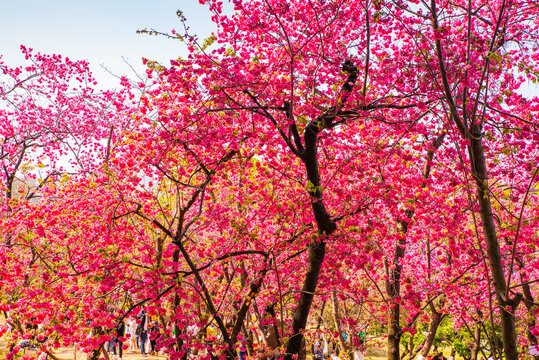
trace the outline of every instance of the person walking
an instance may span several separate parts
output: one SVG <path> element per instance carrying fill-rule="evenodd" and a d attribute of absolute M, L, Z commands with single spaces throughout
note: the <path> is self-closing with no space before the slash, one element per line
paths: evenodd
<path fill-rule="evenodd" d="M 434 359 L 432 360 L 447 360 L 447 359 L 443 354 L 442 352 L 438 352 L 436 356 L 432 358 Z"/>
<path fill-rule="evenodd" d="M 321 341 L 321 337 L 319 334 L 318 337 L 315 342 L 314 345 L 313 353 L 314 357 L 315 360 L 323 360 L 323 351 L 321 347 L 322 346 Z"/>
<path fill-rule="evenodd" d="M 143 309 L 139 314 L 137 317 L 139 319 L 140 323 L 138 324 L 137 331 L 139 333 L 141 354 L 143 355 L 147 355 L 145 347 L 146 347 L 146 343 L 148 335 L 147 318 L 146 311 Z"/>
<path fill-rule="evenodd" d="M 130 352 L 134 352 L 138 348 L 137 341 L 137 336 L 136 332 L 137 328 L 137 324 L 134 318 L 131 316 L 128 320 L 126 328 L 127 335 L 130 337 L 129 342 L 130 343 L 129 350 Z"/>
<path fill-rule="evenodd" d="M 239 353 L 239 360 L 246 360 L 247 353 L 247 349 L 245 341 L 246 340 L 242 340 L 240 344 Z"/>
<path fill-rule="evenodd" d="M 114 339 L 115 346 L 114 349 L 114 354 L 116 357 L 116 350 L 117 348 L 119 360 L 122 360 L 123 352 L 123 341 L 122 341 L 125 335 L 125 323 L 121 320 L 116 327 L 116 335 Z"/>

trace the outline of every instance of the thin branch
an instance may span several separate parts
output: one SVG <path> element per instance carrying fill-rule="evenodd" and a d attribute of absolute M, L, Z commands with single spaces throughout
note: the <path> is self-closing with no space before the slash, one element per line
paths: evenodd
<path fill-rule="evenodd" d="M 267 257 L 269 253 L 261 250 L 244 250 L 242 251 L 237 251 L 231 252 L 221 256 L 215 258 L 206 264 L 196 269 L 196 271 L 201 271 L 206 269 L 212 265 L 215 261 L 219 261 L 231 258 L 237 256 L 254 254 L 261 255 Z M 174 272 L 163 273 L 163 275 L 173 275 L 182 274 L 185 276 L 189 276 L 194 274 L 194 271 L 183 271 L 179 270 Z"/>

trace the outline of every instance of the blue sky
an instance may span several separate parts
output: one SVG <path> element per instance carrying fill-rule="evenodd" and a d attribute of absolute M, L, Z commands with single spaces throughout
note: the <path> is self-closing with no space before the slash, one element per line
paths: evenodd
<path fill-rule="evenodd" d="M 7 65 L 20 65 L 23 61 L 19 48 L 22 44 L 44 53 L 55 53 L 75 59 L 89 60 L 93 73 L 103 88 L 116 86 L 117 80 L 102 69 L 101 65 L 105 66 L 117 75 L 132 75 L 131 70 L 123 61 L 122 56 L 139 71 L 144 71 L 140 58 L 145 57 L 167 64 L 169 60 L 186 54 L 181 42 L 160 37 L 136 34 L 136 30 L 150 28 L 165 32 L 183 28 L 176 15 L 178 9 L 184 12 L 192 32 L 205 38 L 210 35 L 214 28 L 206 7 L 200 5 L 198 0 L 32 0 L 0 0 L 0 54 Z M 520 91 L 529 97 L 539 94 L 539 85 L 528 83 Z"/>
<path fill-rule="evenodd" d="M 195 0 L 84 0 L 0 0 L 0 54 L 7 65 L 19 65 L 23 60 L 19 48 L 21 44 L 43 53 L 56 53 L 73 59 L 84 59 L 90 62 L 94 74 L 103 86 L 115 84 L 115 80 L 102 69 L 102 64 L 118 75 L 128 74 L 131 69 L 123 62 L 122 57 L 126 58 L 137 70 L 142 71 L 141 58 L 145 57 L 169 64 L 168 60 L 185 54 L 183 46 L 180 42 L 160 37 L 136 34 L 136 30 L 150 28 L 165 32 L 183 28 L 176 15 L 176 10 L 182 10 L 186 16 L 192 32 L 206 38 L 213 29 L 208 11 Z"/>

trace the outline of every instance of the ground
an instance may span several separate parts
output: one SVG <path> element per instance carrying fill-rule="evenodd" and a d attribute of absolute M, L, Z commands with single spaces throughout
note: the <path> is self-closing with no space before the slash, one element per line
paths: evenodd
<path fill-rule="evenodd" d="M 86 355 L 76 350 L 74 346 L 68 347 L 62 347 L 54 351 L 53 354 L 60 360 L 86 360 Z M 144 356 L 139 353 L 132 352 L 128 351 L 124 351 L 122 359 L 125 360 L 164 360 L 166 357 L 162 355 L 150 355 Z M 6 350 L 4 339 L 0 339 L 0 359 L 4 359 L 4 357 Z M 113 360 L 112 356 L 110 360 Z M 29 351 L 32 353 L 32 350 Z"/>
<path fill-rule="evenodd" d="M 62 347 L 55 351 L 54 354 L 58 359 L 63 360 L 86 360 L 86 356 L 82 353 L 78 352 L 79 351 L 75 352 L 75 348 L 73 346 L 69 347 Z M 164 360 L 166 357 L 162 355 L 152 355 L 144 356 L 139 353 L 125 351 L 122 360 Z M 367 360 L 383 360 L 387 358 L 383 355 L 384 351 L 381 349 L 374 349 L 368 353 L 370 354 L 364 358 Z M 5 343 L 3 339 L 0 339 L 0 359 L 4 359 L 5 349 Z"/>

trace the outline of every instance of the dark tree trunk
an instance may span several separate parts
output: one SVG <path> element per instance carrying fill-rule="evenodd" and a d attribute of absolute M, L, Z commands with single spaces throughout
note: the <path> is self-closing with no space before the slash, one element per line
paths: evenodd
<path fill-rule="evenodd" d="M 92 350 L 91 354 L 88 355 L 88 359 L 91 360 L 98 360 L 101 353 L 102 353 L 105 359 L 109 360 L 109 358 L 108 354 L 105 349 L 104 345 L 106 344 L 102 343 L 97 349 Z M 103 331 L 101 327 L 94 327 L 94 332 L 96 337 L 103 334 Z M 47 350 L 47 355 L 53 359 L 54 360 L 58 360 L 55 356 L 48 351 Z"/>
<path fill-rule="evenodd" d="M 285 360 L 291 360 L 295 354 L 299 355 L 303 338 L 303 334 L 312 303 L 325 253 L 325 248 L 326 244 L 325 239 L 333 233 L 337 228 L 336 224 L 331 218 L 324 205 L 317 153 L 318 141 L 318 135 L 321 130 L 330 126 L 335 117 L 333 112 L 326 112 L 318 117 L 307 125 L 304 131 L 304 148 L 300 158 L 304 164 L 307 175 L 307 190 L 311 199 L 311 205 L 317 226 L 319 237 L 310 243 L 308 255 L 308 266 L 299 300 L 294 315 L 292 323 L 292 333 L 286 347 Z M 356 79 L 350 80 L 349 77 L 348 82 L 354 83 Z M 355 73 L 357 77 L 357 68 Z"/>
<path fill-rule="evenodd" d="M 280 325 L 282 328 L 282 324 L 283 320 L 281 319 L 278 320 L 276 315 L 275 308 L 275 303 L 271 305 L 270 305 L 265 308 L 265 313 L 269 315 L 274 320 L 272 324 L 272 342 L 276 344 L 275 345 L 272 349 L 276 349 L 275 348 L 280 346 L 281 344 L 281 340 L 279 331 L 277 325 Z"/>
<path fill-rule="evenodd" d="M 495 291 L 497 303 L 501 314 L 501 320 L 503 344 L 505 355 L 507 360 L 518 360 L 519 358 L 516 342 L 514 311 L 514 304 L 509 296 L 502 262 L 500 252 L 500 248 L 495 227 L 488 186 L 488 178 L 485 158 L 485 154 L 480 125 L 472 125 L 471 129 L 470 144 L 469 149 L 471 161 L 471 169 L 476 181 L 477 194 L 482 222 L 483 232 L 485 238 L 489 263 Z"/>
<path fill-rule="evenodd" d="M 312 303 L 325 253 L 326 240 L 338 227 L 327 211 L 323 200 L 317 152 L 318 148 L 318 134 L 325 129 L 330 129 L 335 125 L 333 121 L 337 118 L 337 115 L 345 104 L 348 96 L 351 92 L 358 76 L 358 68 L 349 60 L 345 60 L 342 69 L 348 76 L 342 88 L 343 97 L 338 105 L 329 109 L 307 124 L 303 136 L 304 144 L 302 144 L 293 116 L 292 103 L 285 101 L 285 106 L 288 119 L 291 123 L 290 130 L 294 140 L 295 148 L 290 139 L 283 135 L 288 140 L 287 144 L 302 161 L 305 167 L 307 178 L 307 190 L 310 196 L 312 210 L 317 225 L 318 237 L 310 243 L 308 256 L 308 266 L 298 304 L 295 310 L 292 325 L 292 334 L 286 346 L 285 355 L 285 360 L 291 360 L 295 355 L 300 353 L 305 327 Z"/>
<path fill-rule="evenodd" d="M 387 354 L 388 360 L 400 360 L 400 340 L 402 333 L 402 331 L 398 323 L 393 322 L 388 325 L 388 347 Z M 391 308 L 389 311 L 389 317 L 392 319 L 397 319 L 400 315 L 400 310 L 398 304 L 396 304 L 396 308 Z"/>
<path fill-rule="evenodd" d="M 388 360 L 400 360 L 400 341 L 402 334 L 402 330 L 400 326 L 400 302 L 396 301 L 400 294 L 400 283 L 402 267 L 402 260 L 404 257 L 406 249 L 406 237 L 409 223 L 412 219 L 414 215 L 414 210 L 409 209 L 405 212 L 407 219 L 399 219 L 397 222 L 397 230 L 401 237 L 398 242 L 395 250 L 392 269 L 388 271 L 388 264 L 385 265 L 388 276 L 386 283 L 386 292 L 390 300 L 390 304 L 388 316 L 388 353 L 387 351 Z M 428 152 L 425 160 L 422 174 L 422 178 L 425 180 L 429 179 L 433 159 L 436 151 L 442 144 L 446 133 L 442 133 L 441 135 L 434 139 Z M 421 186 L 423 189 L 426 185 L 426 180 Z"/>
<path fill-rule="evenodd" d="M 400 296 L 400 280 L 402 268 L 402 262 L 400 261 L 404 256 L 406 245 L 405 235 L 407 230 L 408 223 L 404 221 L 399 221 L 398 226 L 402 237 L 398 243 L 395 251 L 392 270 L 391 268 L 388 278 L 386 282 L 386 292 L 390 298 L 390 301 L 388 315 L 388 347 L 387 354 L 388 360 L 400 360 L 400 341 L 402 334 L 402 330 L 400 326 L 400 305 L 398 297 Z"/>
<path fill-rule="evenodd" d="M 443 315 L 435 310 L 433 304 L 431 308 L 433 315 L 433 317 L 430 324 L 429 329 L 421 354 L 425 358 L 426 358 L 434 341 L 435 336 L 438 328 L 443 318 Z"/>
<path fill-rule="evenodd" d="M 251 303 L 255 298 L 259 291 L 263 283 L 264 278 L 268 270 L 269 265 L 266 265 L 257 278 L 253 282 L 250 286 L 249 292 L 243 302 L 236 315 L 236 320 L 234 326 L 230 335 L 230 344 L 234 345 L 236 343 L 237 337 L 242 327 Z M 232 347 L 228 353 L 234 353 L 234 349 Z"/>
<path fill-rule="evenodd" d="M 309 313 L 316 288 L 320 271 L 325 253 L 325 241 L 315 241 L 310 244 L 309 251 L 308 268 L 301 294 L 293 319 L 292 326 L 293 333 L 289 340 L 287 345 L 285 359 L 292 360 L 294 354 L 299 354 L 303 338 L 303 333 Z"/>
<path fill-rule="evenodd" d="M 475 112 L 470 119 L 467 114 L 466 106 L 463 107 L 463 119 L 461 119 L 453 98 L 451 87 L 449 82 L 440 39 L 436 39 L 435 43 L 445 99 L 449 108 L 451 119 L 456 125 L 461 136 L 470 142 L 468 148 L 471 165 L 471 172 L 475 179 L 478 199 L 484 235 L 486 243 L 490 269 L 496 294 L 496 299 L 501 315 L 502 335 L 505 355 L 507 360 L 519 360 L 516 342 L 514 315 L 510 312 L 515 310 L 515 303 L 510 299 L 500 254 L 500 248 L 497 237 L 488 188 L 488 180 L 484 146 L 482 142 L 482 124 L 475 124 Z M 439 32 L 438 17 L 435 0 L 431 0 L 430 10 L 433 30 Z M 468 132 L 466 128 L 467 123 L 471 124 Z M 465 88 L 464 99 L 468 89 Z"/>
<path fill-rule="evenodd" d="M 521 280 L 524 298 L 524 304 L 527 310 L 527 317 L 526 321 L 527 327 L 527 337 L 530 345 L 537 345 L 538 341 L 537 337 L 531 332 L 531 329 L 536 327 L 536 321 L 534 312 L 534 308 L 535 302 L 528 282 L 523 272 L 524 270 L 524 264 L 518 256 L 516 259 L 519 266 L 519 270 L 521 271 Z M 533 360 L 539 360 L 539 356 L 533 356 Z"/>
<path fill-rule="evenodd" d="M 186 360 L 187 358 L 187 349 L 183 349 L 184 342 L 181 336 L 182 331 L 177 321 L 175 319 L 173 323 L 175 337 L 175 344 L 178 352 L 185 351 L 181 359 Z M 181 300 L 176 290 L 175 292 L 173 300 L 174 312 L 179 311 L 180 305 Z M 180 253 L 179 249 L 176 248 L 173 253 L 173 260 L 175 264 L 178 264 Z M 177 282 L 179 279 L 179 274 L 175 275 Z"/>

